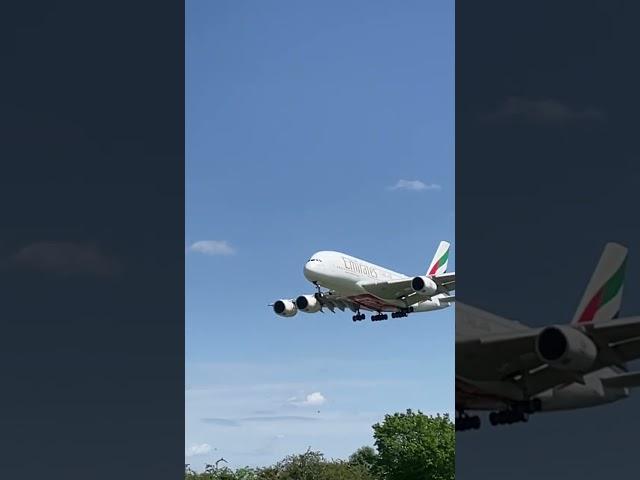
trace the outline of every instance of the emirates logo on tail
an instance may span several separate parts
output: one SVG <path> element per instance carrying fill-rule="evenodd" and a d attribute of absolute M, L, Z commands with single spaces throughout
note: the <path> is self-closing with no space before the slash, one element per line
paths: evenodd
<path fill-rule="evenodd" d="M 627 253 L 626 247 L 616 243 L 607 243 L 594 272 L 589 282 L 574 316 L 572 323 L 577 324 L 596 322 L 609 321 L 617 317 L 621 308 Z"/>
<path fill-rule="evenodd" d="M 626 259 L 615 273 L 596 293 L 591 299 L 583 311 L 577 323 L 584 323 L 593 321 L 598 311 L 612 300 L 622 293 L 626 263 Z M 617 315 L 617 311 L 613 318 Z"/>

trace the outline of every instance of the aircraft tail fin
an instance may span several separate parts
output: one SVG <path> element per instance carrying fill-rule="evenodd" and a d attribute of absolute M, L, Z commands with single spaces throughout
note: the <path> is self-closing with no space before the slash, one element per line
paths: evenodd
<path fill-rule="evenodd" d="M 576 324 L 607 321 L 617 318 L 621 307 L 627 252 L 627 248 L 617 243 L 607 243 L 575 313 L 572 323 Z"/>
<path fill-rule="evenodd" d="M 447 268 L 448 260 L 449 253 L 450 243 L 445 241 L 441 241 L 431 262 L 427 271 L 427 275 L 437 275 L 445 273 Z"/>

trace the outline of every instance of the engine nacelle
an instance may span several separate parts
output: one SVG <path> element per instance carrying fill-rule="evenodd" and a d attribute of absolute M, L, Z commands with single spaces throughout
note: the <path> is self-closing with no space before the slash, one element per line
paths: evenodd
<path fill-rule="evenodd" d="M 281 316 L 286 317 L 291 317 L 295 315 L 298 310 L 295 304 L 292 300 L 287 300 L 283 299 L 281 300 L 277 300 L 273 305 L 273 309 L 275 313 Z"/>
<path fill-rule="evenodd" d="M 598 354 L 598 349 L 591 339 L 586 335 L 580 331 L 568 326 L 550 326 L 542 330 L 536 339 L 535 345 L 536 351 L 540 359 L 554 368 L 578 372 L 586 371 L 592 366 L 596 359 Z"/>
<path fill-rule="evenodd" d="M 437 286 L 435 282 L 430 278 L 426 276 L 417 276 L 412 279 L 411 284 L 412 289 L 416 292 L 427 295 L 433 295 L 437 290 Z"/>
<path fill-rule="evenodd" d="M 297 298 L 295 302 L 297 309 L 307 313 L 314 313 L 320 311 L 322 306 L 319 300 L 313 295 L 302 295 Z"/>

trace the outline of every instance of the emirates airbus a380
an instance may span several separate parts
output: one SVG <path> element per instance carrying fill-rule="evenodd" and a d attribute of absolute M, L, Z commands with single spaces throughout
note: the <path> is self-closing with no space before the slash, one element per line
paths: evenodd
<path fill-rule="evenodd" d="M 299 311 L 310 313 L 322 311 L 326 308 L 334 313 L 336 308 L 342 311 L 348 309 L 354 312 L 353 322 L 363 320 L 366 316 L 360 311 L 365 310 L 375 312 L 371 317 L 372 321 L 388 320 L 387 312 L 391 312 L 392 318 L 406 317 L 410 312 L 422 312 L 443 309 L 451 305 L 456 298 L 450 293 L 455 290 L 455 272 L 446 273 L 450 246 L 449 242 L 441 241 L 425 275 L 410 277 L 343 253 L 332 251 L 321 251 L 314 254 L 304 266 L 304 276 L 317 287 L 316 294 L 301 295 L 294 299 L 279 299 L 271 305 L 275 313 L 284 317 L 294 316 Z"/>

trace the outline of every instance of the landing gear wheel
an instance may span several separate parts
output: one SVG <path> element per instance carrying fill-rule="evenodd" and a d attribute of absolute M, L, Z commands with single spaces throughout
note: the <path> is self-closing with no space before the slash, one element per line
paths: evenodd
<path fill-rule="evenodd" d="M 489 415 L 489 420 L 492 426 L 501 425 L 510 425 L 515 423 L 524 422 L 528 422 L 528 414 L 522 410 L 512 409 L 504 410 L 496 412 L 491 412 Z"/>
<path fill-rule="evenodd" d="M 465 414 L 461 414 L 456 420 L 455 425 L 455 431 L 464 431 L 472 429 L 476 430 L 480 429 L 481 425 L 481 420 L 479 416 L 469 416 Z"/>
<path fill-rule="evenodd" d="M 491 425 L 494 426 L 498 425 L 498 413 L 496 412 L 491 412 L 489 415 L 489 420 Z"/>

